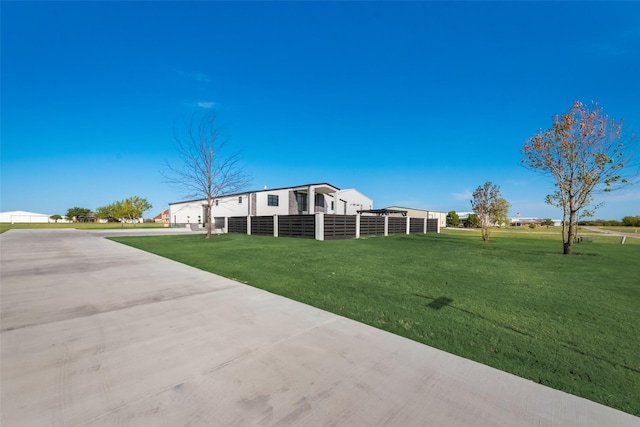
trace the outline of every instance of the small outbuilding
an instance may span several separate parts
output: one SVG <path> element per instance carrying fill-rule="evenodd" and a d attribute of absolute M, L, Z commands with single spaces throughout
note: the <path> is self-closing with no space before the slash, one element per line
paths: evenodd
<path fill-rule="evenodd" d="M 386 210 L 406 211 L 404 215 L 415 218 L 420 218 L 437 219 L 439 223 L 441 228 L 446 227 L 446 219 L 447 213 L 443 212 L 436 211 L 423 209 L 406 207 L 394 206 L 386 207 Z"/>
<path fill-rule="evenodd" d="M 5 223 L 43 223 L 56 222 L 50 219 L 50 215 L 44 214 L 25 211 L 9 211 L 7 212 L 0 212 L 0 222 Z"/>

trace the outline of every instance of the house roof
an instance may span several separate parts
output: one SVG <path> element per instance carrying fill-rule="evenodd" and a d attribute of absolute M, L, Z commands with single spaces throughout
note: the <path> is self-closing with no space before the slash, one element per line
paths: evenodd
<path fill-rule="evenodd" d="M 0 215 L 6 215 L 25 216 L 38 216 L 49 217 L 50 215 L 25 211 L 7 211 L 5 212 L 0 212 Z"/>
<path fill-rule="evenodd" d="M 406 216 L 407 215 L 407 211 L 406 210 L 386 209 L 371 209 L 369 210 L 358 210 L 357 213 L 372 213 L 380 216 L 385 215 L 387 215 L 397 213 L 402 214 L 402 216 Z"/>
<path fill-rule="evenodd" d="M 167 210 L 164 210 L 159 214 L 152 219 L 162 219 L 163 215 L 168 215 L 169 213 L 169 209 L 165 209 Z"/>
<path fill-rule="evenodd" d="M 339 192 L 340 188 L 334 186 L 328 183 L 313 183 L 311 184 L 306 184 L 295 186 L 275 188 L 249 191 L 240 192 L 236 193 L 226 194 L 219 195 L 217 198 L 238 196 L 247 194 L 264 192 L 291 189 L 305 189 L 311 186 L 318 187 L 326 186 Z M 200 201 L 206 198 L 199 198 L 197 199 L 188 200 L 177 202 L 169 203 L 169 205 L 188 203 Z"/>
<path fill-rule="evenodd" d="M 432 210 L 417 208 L 406 207 L 396 206 L 390 206 L 385 209 L 396 209 L 403 210 L 403 209 L 416 211 L 420 211 L 430 213 L 437 213 L 435 212 L 441 213 L 445 213 L 441 211 Z"/>

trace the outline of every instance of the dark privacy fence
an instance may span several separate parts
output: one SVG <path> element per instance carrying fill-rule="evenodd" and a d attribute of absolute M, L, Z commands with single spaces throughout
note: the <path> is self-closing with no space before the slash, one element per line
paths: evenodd
<path fill-rule="evenodd" d="M 379 216 L 341 215 L 316 214 L 314 215 L 263 216 L 247 217 L 228 217 L 228 232 L 245 234 L 303 238 L 323 240 L 349 239 L 370 236 L 384 236 L 394 234 L 412 234 L 439 233 L 438 219 Z"/>
<path fill-rule="evenodd" d="M 256 216 L 250 218 L 251 226 L 251 235 L 263 235 L 274 236 L 274 216 Z"/>
<path fill-rule="evenodd" d="M 228 220 L 228 233 L 238 233 L 247 234 L 247 217 L 230 217 Z"/>
<path fill-rule="evenodd" d="M 294 215 L 290 216 L 277 216 L 278 228 L 278 236 L 285 237 L 294 237 L 315 239 L 315 215 Z"/>
<path fill-rule="evenodd" d="M 357 223 L 356 216 L 350 215 L 324 215 L 324 240 L 349 239 L 356 237 L 357 228 Z"/>

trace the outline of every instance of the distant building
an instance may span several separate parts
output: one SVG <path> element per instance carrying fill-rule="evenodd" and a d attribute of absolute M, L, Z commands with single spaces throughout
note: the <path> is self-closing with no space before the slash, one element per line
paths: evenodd
<path fill-rule="evenodd" d="M 401 210 L 406 211 L 406 216 L 414 218 L 421 218 L 438 219 L 441 228 L 446 227 L 446 219 L 447 213 L 443 212 L 427 210 L 415 208 L 411 208 L 395 206 L 391 206 L 385 209 L 392 210 Z"/>
<path fill-rule="evenodd" d="M 156 223 L 169 224 L 170 210 L 168 209 L 164 210 L 160 213 L 160 214 L 153 218 L 154 222 Z"/>
<path fill-rule="evenodd" d="M 457 226 L 458 227 L 462 227 L 466 228 L 470 226 L 468 221 L 469 215 L 471 215 L 475 213 L 473 212 L 456 212 L 459 218 L 459 222 Z"/>
<path fill-rule="evenodd" d="M 9 211 L 7 212 L 0 212 L 0 222 L 5 223 L 52 223 L 56 221 L 50 219 L 50 215 L 44 214 L 25 211 Z"/>
<path fill-rule="evenodd" d="M 542 220 L 538 218 L 523 218 L 517 217 L 519 218 L 512 218 L 509 225 L 518 227 L 521 226 L 528 226 L 532 224 L 537 225 L 535 226 L 540 226 L 542 222 Z"/>

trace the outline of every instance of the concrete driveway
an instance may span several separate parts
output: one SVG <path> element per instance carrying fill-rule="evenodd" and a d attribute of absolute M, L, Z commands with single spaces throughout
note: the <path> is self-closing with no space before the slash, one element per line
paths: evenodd
<path fill-rule="evenodd" d="M 299 426 L 640 426 L 638 418 L 317 309 L 102 238 L 90 232 L 74 230 L 12 230 L 0 235 L 1 258 L 0 313 L 1 324 L 0 387 L 2 426 Z"/>

